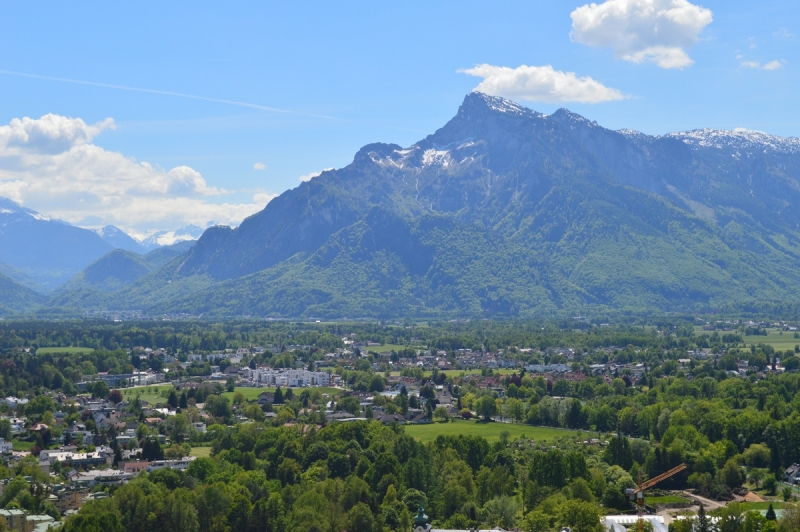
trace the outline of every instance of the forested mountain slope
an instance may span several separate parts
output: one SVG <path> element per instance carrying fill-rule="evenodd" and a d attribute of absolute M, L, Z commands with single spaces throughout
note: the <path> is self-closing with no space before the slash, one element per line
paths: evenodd
<path fill-rule="evenodd" d="M 564 109 L 547 116 L 504 99 L 471 92 L 446 126 L 409 148 L 386 144 L 365 145 L 347 167 L 327 172 L 281 195 L 236 228 L 210 227 L 187 254 L 115 293 L 87 298 L 77 292 L 53 300 L 52 305 L 81 308 L 91 306 L 214 315 L 305 316 L 511 316 L 588 309 L 672 310 L 713 309 L 730 302 L 796 299 L 793 287 L 800 279 L 800 215 L 790 206 L 800 204 L 800 152 L 797 141 L 748 132 L 699 131 L 654 137 L 631 131 L 612 132 Z"/>

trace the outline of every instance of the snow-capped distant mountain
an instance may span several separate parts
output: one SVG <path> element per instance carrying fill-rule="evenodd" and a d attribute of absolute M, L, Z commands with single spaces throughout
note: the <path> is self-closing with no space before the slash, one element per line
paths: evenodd
<path fill-rule="evenodd" d="M 112 245 L 105 241 L 94 231 L 73 226 L 63 221 L 52 219 L 6 198 L 0 198 L 0 262 L 12 268 L 2 268 L 5 273 L 19 282 L 31 286 L 35 285 L 48 290 L 53 290 L 95 260 L 113 249 Z"/>
<path fill-rule="evenodd" d="M 747 150 L 762 150 L 772 152 L 793 154 L 800 153 L 800 137 L 780 137 L 757 131 L 740 128 L 732 130 L 724 130 L 705 128 L 688 131 L 671 133 L 664 136 L 679 139 L 691 146 L 709 148 Z"/>
<path fill-rule="evenodd" d="M 146 253 L 149 250 L 138 241 L 117 227 L 112 225 L 109 225 L 94 231 L 115 248 L 131 251 L 142 254 Z"/>
<path fill-rule="evenodd" d="M 171 245 L 182 241 L 197 240 L 203 233 L 206 229 L 191 224 L 175 230 L 169 231 L 159 231 L 142 240 L 141 245 L 148 251 L 161 246 Z M 208 227 L 215 225 L 215 222 L 209 222 Z"/>
<path fill-rule="evenodd" d="M 725 150 L 756 152 L 779 154 L 800 154 L 800 137 L 781 137 L 758 131 L 739 128 L 732 130 L 725 130 L 706 128 L 686 131 L 668 133 L 661 136 L 648 135 L 639 131 L 628 129 L 621 129 L 616 132 L 638 143 L 646 143 L 665 138 L 680 140 L 695 149 L 706 148 Z"/>

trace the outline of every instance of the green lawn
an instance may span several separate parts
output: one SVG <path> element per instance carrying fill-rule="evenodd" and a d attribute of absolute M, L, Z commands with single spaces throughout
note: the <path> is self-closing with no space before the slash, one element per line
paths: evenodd
<path fill-rule="evenodd" d="M 683 504 L 691 502 L 688 499 L 681 497 L 673 495 L 659 496 L 652 496 L 648 497 L 645 493 L 645 502 L 650 505 L 667 504 Z"/>
<path fill-rule="evenodd" d="M 743 340 L 746 345 L 755 344 L 764 344 L 772 346 L 774 349 L 782 351 L 793 350 L 795 345 L 800 345 L 800 338 L 794 338 L 794 332 L 781 331 L 777 329 L 767 329 L 768 336 L 756 335 L 744 336 Z"/>
<path fill-rule="evenodd" d="M 479 423 L 472 421 L 459 420 L 455 422 L 418 425 L 408 425 L 404 426 L 406 433 L 423 442 L 433 441 L 438 435 L 475 435 L 484 437 L 491 443 L 499 440 L 503 431 L 509 432 L 512 440 L 522 435 L 529 439 L 538 441 L 547 440 L 553 440 L 564 437 L 571 438 L 577 436 L 578 432 L 574 431 L 543 427 L 537 427 L 521 424 L 495 423 Z"/>
<path fill-rule="evenodd" d="M 276 388 L 235 387 L 233 392 L 224 392 L 222 395 L 232 401 L 235 392 L 240 391 L 244 396 L 246 400 L 256 400 L 259 395 L 264 392 L 274 392 Z M 338 388 L 328 387 L 311 387 L 309 388 L 292 388 L 294 394 L 298 394 L 305 390 L 313 391 L 316 390 L 323 394 L 335 395 L 339 394 L 342 390 Z M 283 389 L 284 394 L 287 389 Z"/>
<path fill-rule="evenodd" d="M 162 391 L 167 391 L 167 393 L 175 387 L 171 384 L 167 384 L 163 385 L 142 386 L 133 388 L 125 388 L 121 389 L 124 399 L 131 401 L 138 395 L 139 395 L 140 400 L 147 401 L 150 405 L 154 405 L 160 402 L 165 403 L 167 399 L 159 393 Z"/>
<path fill-rule="evenodd" d="M 744 502 L 740 503 L 741 508 L 743 512 L 750 511 L 767 511 L 771 503 L 774 510 L 783 509 L 786 505 L 786 503 L 774 501 L 772 502 L 766 501 L 764 502 Z"/>
<path fill-rule="evenodd" d="M 211 447 L 192 447 L 190 454 L 191 456 L 195 456 L 199 458 L 206 458 L 210 457 Z"/>
<path fill-rule="evenodd" d="M 37 349 L 37 354 L 84 354 L 91 353 L 95 350 L 93 348 L 81 347 L 43 347 Z"/>
<path fill-rule="evenodd" d="M 23 441 L 13 440 L 12 443 L 14 451 L 29 451 L 34 445 L 35 447 L 35 442 Z"/>

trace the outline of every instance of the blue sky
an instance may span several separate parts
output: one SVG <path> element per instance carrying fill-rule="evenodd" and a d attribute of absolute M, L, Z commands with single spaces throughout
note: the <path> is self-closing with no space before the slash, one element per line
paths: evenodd
<path fill-rule="evenodd" d="M 444 124 L 454 114 L 465 94 L 480 85 L 546 113 L 564 106 L 611 128 L 631 128 L 654 134 L 702 127 L 755 129 L 782 136 L 800 136 L 799 69 L 800 3 L 794 2 L 628 0 L 641 11 L 619 13 L 621 0 L 610 0 L 592 8 L 583 1 L 544 2 L 432 2 L 156 3 L 86 3 L 66 5 L 38 2 L 0 3 L 0 146 L 0 193 L 42 212 L 88 227 L 114 223 L 137 235 L 211 220 L 234 224 L 278 193 L 298 185 L 300 176 L 348 164 L 360 146 L 377 140 L 408 146 Z M 70 83 L 49 77 L 116 86 Z M 548 82 L 553 80 L 558 89 L 547 93 Z M 55 115 L 46 122 L 36 121 L 45 114 Z"/>

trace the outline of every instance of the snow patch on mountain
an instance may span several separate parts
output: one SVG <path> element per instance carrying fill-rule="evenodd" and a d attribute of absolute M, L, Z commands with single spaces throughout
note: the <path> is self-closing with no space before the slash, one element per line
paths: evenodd
<path fill-rule="evenodd" d="M 733 130 L 723 130 L 707 128 L 666 134 L 664 137 L 679 139 L 693 147 L 698 147 L 722 149 L 749 150 L 757 150 L 766 152 L 791 153 L 800 153 L 800 137 L 781 137 L 768 134 L 763 132 L 741 128 L 737 128 Z"/>

